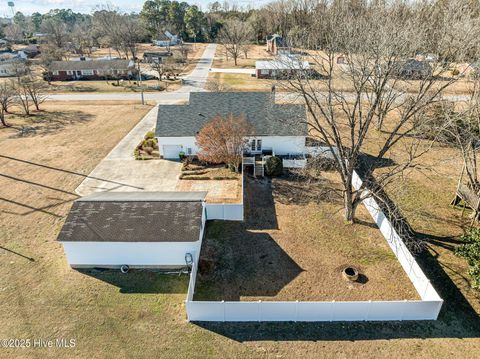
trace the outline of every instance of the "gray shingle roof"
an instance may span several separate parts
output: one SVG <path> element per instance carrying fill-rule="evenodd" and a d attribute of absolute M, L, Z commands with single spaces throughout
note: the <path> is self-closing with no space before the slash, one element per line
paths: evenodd
<path fill-rule="evenodd" d="M 53 61 L 49 66 L 49 71 L 64 71 L 71 70 L 69 71 L 84 70 L 126 70 L 129 68 L 130 60 L 113 59 L 115 60 L 98 60 L 76 61 Z"/>
<path fill-rule="evenodd" d="M 105 192 L 85 197 L 75 201 L 59 234 L 57 240 L 63 242 L 75 241 L 104 242 L 193 242 L 199 240 L 202 223 L 203 201 L 206 195 L 204 192 Z"/>
<path fill-rule="evenodd" d="M 231 114 L 235 116 L 244 115 L 251 124 L 255 131 L 252 135 L 261 136 L 307 136 L 308 132 L 306 121 L 306 110 L 304 105 L 290 104 L 274 104 L 274 94 L 268 92 L 191 92 L 190 101 L 188 105 L 163 105 L 159 106 L 156 130 L 156 137 L 171 137 L 194 136 L 200 131 L 204 124 L 217 115 L 224 116 Z"/>

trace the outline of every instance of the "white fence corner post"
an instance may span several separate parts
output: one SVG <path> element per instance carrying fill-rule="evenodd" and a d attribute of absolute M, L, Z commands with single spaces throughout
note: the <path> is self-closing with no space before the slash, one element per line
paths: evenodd
<path fill-rule="evenodd" d="M 189 322 L 190 322 L 189 318 L 188 307 L 188 299 L 185 299 L 186 316 L 186 321 Z"/>

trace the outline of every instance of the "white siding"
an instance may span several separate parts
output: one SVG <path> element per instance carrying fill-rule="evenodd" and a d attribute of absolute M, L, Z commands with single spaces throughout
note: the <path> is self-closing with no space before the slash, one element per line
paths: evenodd
<path fill-rule="evenodd" d="M 195 242 L 63 242 L 65 253 L 69 264 L 74 267 L 77 266 L 119 266 L 125 264 L 132 266 L 185 266 L 185 253 L 191 253 L 195 259 L 201 247 L 201 240 Z"/>
<path fill-rule="evenodd" d="M 275 154 L 279 155 L 298 154 L 305 154 L 305 136 L 257 136 L 254 138 L 262 140 L 262 148 L 266 149 L 268 148 L 272 148 Z M 187 153 L 188 148 L 192 148 L 192 154 L 196 154 L 199 150 L 196 144 L 195 137 L 162 137 L 158 138 L 160 153 L 161 157 L 164 155 L 162 147 L 165 145 L 181 145 L 184 152 Z"/>
<path fill-rule="evenodd" d="M 169 267 L 185 266 L 185 254 L 189 253 L 193 255 L 194 261 L 198 263 L 198 260 L 205 227 L 206 217 L 205 202 L 204 204 L 201 221 L 201 228 L 198 241 L 192 242 L 81 242 L 62 242 L 68 263 L 73 267 L 92 267 L 99 266 L 114 267 L 126 264 L 132 267 L 138 266 Z"/>

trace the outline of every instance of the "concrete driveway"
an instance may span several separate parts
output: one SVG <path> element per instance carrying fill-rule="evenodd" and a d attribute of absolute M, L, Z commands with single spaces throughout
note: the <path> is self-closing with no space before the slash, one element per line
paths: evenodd
<path fill-rule="evenodd" d="M 84 180 L 76 190 L 79 195 L 84 196 L 94 192 L 107 191 L 175 191 L 181 170 L 181 162 L 162 160 L 139 161 L 134 159 L 133 152 L 146 133 L 155 128 L 158 112 L 158 106 L 155 106 L 113 149 Z M 206 49 L 195 69 L 190 76 L 190 81 L 178 91 L 184 92 L 161 93 L 157 94 L 157 102 L 172 104 L 184 99 L 188 99 L 190 92 L 203 90 L 215 52 L 216 44 L 210 44 Z M 137 94 L 92 94 L 86 96 L 94 96 L 117 95 L 121 99 L 126 99 L 126 95 L 140 96 Z M 73 101 L 78 96 L 83 96 L 84 100 L 86 95 L 62 95 Z"/>
<path fill-rule="evenodd" d="M 94 192 L 109 191 L 175 191 L 182 163 L 174 161 L 160 160 L 141 161 L 134 159 L 133 150 L 147 132 L 155 127 L 158 110 L 158 106 L 155 106 L 116 146 L 97 166 L 81 184 L 76 190 L 79 195 L 84 196 Z"/>

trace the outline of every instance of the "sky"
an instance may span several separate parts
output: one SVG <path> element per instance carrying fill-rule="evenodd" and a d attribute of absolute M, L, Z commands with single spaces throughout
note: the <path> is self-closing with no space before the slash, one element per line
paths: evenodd
<path fill-rule="evenodd" d="M 76 12 L 89 13 L 98 5 L 104 5 L 108 3 L 126 12 L 136 11 L 137 12 L 141 10 L 144 0 L 62 0 L 13 0 L 15 5 L 15 11 L 20 11 L 27 15 L 37 11 L 41 13 L 47 12 L 51 9 L 60 8 L 70 8 Z M 206 10 L 208 4 L 216 0 L 182 0 L 191 4 L 195 4 Z M 0 16 L 11 16 L 11 10 L 7 7 L 8 0 L 0 0 L 1 7 L 0 12 Z M 259 3 L 267 1 L 259 0 L 233 0 L 240 6 L 254 6 Z"/>

